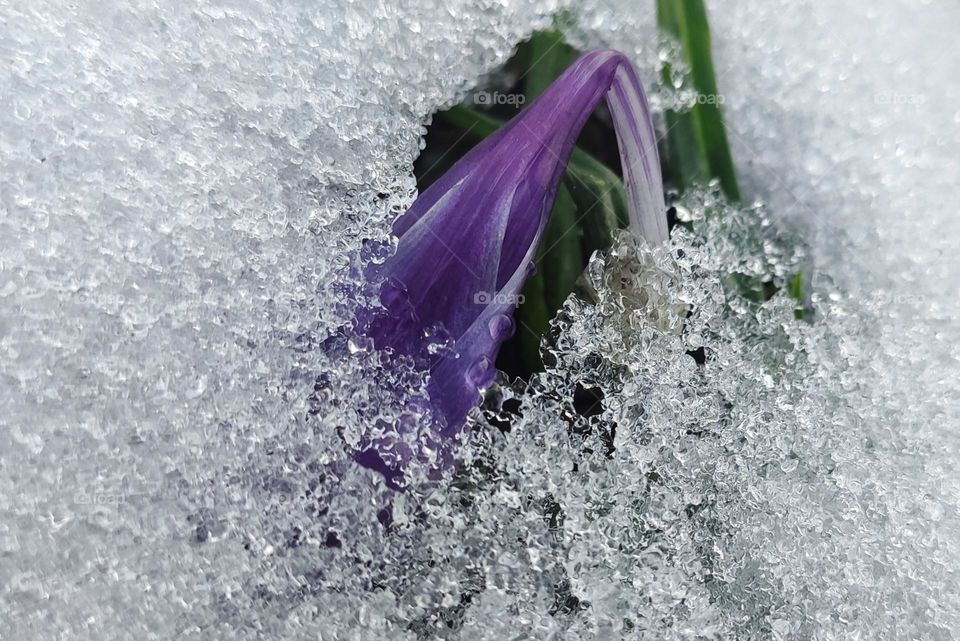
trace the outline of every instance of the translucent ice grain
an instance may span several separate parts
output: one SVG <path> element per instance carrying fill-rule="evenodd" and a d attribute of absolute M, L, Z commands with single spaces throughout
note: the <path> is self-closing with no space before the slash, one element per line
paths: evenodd
<path fill-rule="evenodd" d="M 770 206 L 729 210 L 707 189 L 679 203 L 693 226 L 657 252 L 624 239 L 589 267 L 590 300 L 570 299 L 558 324 L 551 368 L 528 386 L 498 385 L 488 393 L 482 419 L 463 431 L 462 472 L 441 486 L 416 483 L 401 498 L 351 461 L 344 443 L 378 420 L 390 425 L 419 419 L 425 381 L 414 371 L 394 371 L 386 384 L 409 391 L 407 399 L 386 394 L 378 354 L 360 342 L 329 352 L 320 343 L 352 317 L 353 291 L 343 290 L 364 239 L 385 239 L 389 223 L 414 200 L 412 164 L 428 114 L 459 99 L 559 6 L 548 3 L 320 3 L 315 5 L 0 3 L 0 585 L 3 640 L 174 639 L 952 639 L 960 627 L 958 611 L 960 399 L 957 221 L 957 8 L 950 3 L 883 0 L 871 4 L 744 0 L 710 5 L 719 78 L 743 191 L 762 196 Z M 628 53 L 647 84 L 657 77 L 653 6 L 606 0 L 572 6 L 580 48 L 611 47 Z M 800 266 L 812 276 L 813 323 L 797 323 L 782 293 L 758 308 L 725 285 L 734 270 L 779 283 Z M 688 314 L 679 333 L 657 297 L 680 302 Z"/>

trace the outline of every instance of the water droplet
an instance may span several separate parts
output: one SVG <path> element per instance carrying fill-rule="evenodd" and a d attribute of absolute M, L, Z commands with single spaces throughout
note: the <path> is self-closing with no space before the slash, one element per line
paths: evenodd
<path fill-rule="evenodd" d="M 489 386 L 493 381 L 496 370 L 490 358 L 484 356 L 477 360 L 467 371 L 465 376 L 468 383 L 474 385 L 479 389 L 483 389 Z"/>
<path fill-rule="evenodd" d="M 395 279 L 392 278 L 385 281 L 381 287 L 380 296 L 381 303 L 384 307 L 391 315 L 398 316 L 403 315 L 411 306 L 408 292 L 403 284 Z"/>
<path fill-rule="evenodd" d="M 515 328 L 515 324 L 511 316 L 504 314 L 496 314 L 488 322 L 488 328 L 491 338 L 495 341 L 501 342 L 507 339 L 514 334 Z"/>

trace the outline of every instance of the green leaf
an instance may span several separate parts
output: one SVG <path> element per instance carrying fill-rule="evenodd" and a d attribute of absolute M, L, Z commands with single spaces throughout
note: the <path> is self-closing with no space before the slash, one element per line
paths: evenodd
<path fill-rule="evenodd" d="M 517 337 L 520 359 L 525 372 L 532 373 L 543 369 L 539 349 L 542 336 L 549 330 L 549 322 L 571 292 L 582 271 L 579 255 L 580 250 L 576 230 L 576 206 L 566 186 L 560 184 L 549 223 L 537 259 L 537 270 L 526 282 L 522 293 L 525 298 L 516 313 L 518 326 Z"/>
<path fill-rule="evenodd" d="M 523 302 L 518 306 L 515 316 L 517 327 L 516 335 L 510 340 L 516 346 L 522 371 L 527 374 L 543 370 L 539 348 L 541 338 L 549 328 L 549 321 L 552 315 L 547 307 L 545 289 L 545 279 L 541 268 L 525 281 L 522 292 Z"/>
<path fill-rule="evenodd" d="M 679 186 L 684 189 L 695 183 L 718 179 L 725 194 L 731 201 L 739 201 L 741 197 L 721 111 L 722 96 L 718 89 L 711 54 L 711 39 L 706 11 L 702 0 L 657 0 L 658 22 L 661 29 L 676 38 L 681 46 L 684 58 L 690 68 L 690 79 L 699 96 L 697 102 L 689 112 L 667 112 L 668 148 L 672 167 L 677 175 Z M 663 71 L 663 80 L 669 84 L 673 71 L 667 64 Z"/>
<path fill-rule="evenodd" d="M 525 44 L 526 53 L 529 60 L 528 69 L 524 77 L 526 98 L 530 102 L 541 94 L 574 62 L 578 55 L 576 50 L 565 42 L 562 34 L 555 30 L 549 30 L 534 33 L 530 40 Z"/>
<path fill-rule="evenodd" d="M 613 232 L 618 228 L 626 225 L 627 221 L 621 219 L 621 214 L 626 215 L 627 209 L 625 192 L 621 180 L 614 175 L 609 176 L 601 172 L 594 172 L 588 169 L 575 169 L 569 166 L 564 182 L 576 205 L 582 255 L 586 261 L 594 251 L 609 247 Z"/>
<path fill-rule="evenodd" d="M 794 317 L 798 320 L 804 320 L 807 316 L 807 309 L 805 291 L 802 272 L 798 272 L 792 276 L 788 282 L 788 295 L 799 303 L 794 310 Z"/>
<path fill-rule="evenodd" d="M 550 220 L 545 231 L 539 267 L 545 281 L 544 292 L 547 307 L 551 314 L 560 308 L 573 289 L 583 269 L 583 265 L 580 258 L 580 246 L 577 230 L 577 220 L 578 208 L 568 188 L 561 183 L 557 193 Z"/>
<path fill-rule="evenodd" d="M 448 110 L 435 114 L 441 119 L 465 131 L 466 137 L 476 140 L 481 140 L 489 136 L 502 126 L 502 121 L 462 105 L 456 105 Z"/>

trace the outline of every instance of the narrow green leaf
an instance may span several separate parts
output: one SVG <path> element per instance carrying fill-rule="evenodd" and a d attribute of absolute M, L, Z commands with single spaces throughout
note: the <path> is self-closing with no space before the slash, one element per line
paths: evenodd
<path fill-rule="evenodd" d="M 805 320 L 807 312 L 805 292 L 802 272 L 798 272 L 792 276 L 788 282 L 788 295 L 799 303 L 794 310 L 794 315 L 797 320 Z"/>
<path fill-rule="evenodd" d="M 667 116 L 669 152 L 681 187 L 685 188 L 694 183 L 717 178 L 727 198 L 738 202 L 741 198 L 721 110 L 722 96 L 719 92 L 712 60 L 710 31 L 706 11 L 702 0 L 657 0 L 658 24 L 662 30 L 677 38 L 682 48 L 684 58 L 690 67 L 690 78 L 698 95 L 698 101 L 688 113 L 669 112 Z M 667 65 L 663 71 L 664 81 L 669 83 L 673 71 Z"/>
<path fill-rule="evenodd" d="M 552 315 L 547 307 L 546 301 L 544 273 L 538 269 L 526 282 L 522 291 L 523 301 L 518 307 L 515 316 L 517 331 L 511 342 L 516 345 L 522 370 L 526 374 L 543 370 L 539 349 L 541 337 L 549 328 L 549 321 Z"/>
<path fill-rule="evenodd" d="M 561 184 L 558 190 L 550 221 L 545 231 L 540 264 L 544 279 L 544 294 L 547 307 L 551 315 L 562 306 L 567 297 L 572 291 L 583 269 L 580 254 L 580 245 L 577 229 L 577 220 L 578 210 L 569 190 L 565 185 Z"/>
<path fill-rule="evenodd" d="M 577 58 L 577 51 L 566 43 L 561 32 L 554 30 L 535 32 L 527 44 L 529 66 L 524 78 L 526 99 L 530 102 L 537 97 L 553 83 Z"/>
<path fill-rule="evenodd" d="M 564 184 L 569 191 L 576 205 L 580 234 L 580 250 L 585 261 L 595 250 L 608 248 L 614 230 L 622 226 L 618 212 L 626 209 L 625 195 L 620 180 L 614 176 L 613 185 L 606 176 L 585 171 L 578 172 L 568 168 L 568 172 L 564 179 Z"/>
<path fill-rule="evenodd" d="M 475 140 L 480 140 L 489 136 L 502 126 L 502 121 L 462 105 L 457 105 L 445 111 L 437 113 L 438 117 L 463 130 L 468 138 Z"/>

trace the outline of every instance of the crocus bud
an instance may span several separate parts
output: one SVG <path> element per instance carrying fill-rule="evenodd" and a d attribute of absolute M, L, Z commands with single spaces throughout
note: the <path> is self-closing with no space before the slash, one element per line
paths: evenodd
<path fill-rule="evenodd" d="M 396 253 L 383 263 L 371 267 L 369 277 L 381 284 L 380 297 L 383 309 L 361 324 L 378 349 L 399 355 L 423 358 L 426 332 L 442 332 L 452 340 L 449 348 L 428 356 L 430 404 L 440 426 L 440 438 L 449 438 L 461 428 L 468 412 L 480 402 L 481 391 L 492 383 L 496 372 L 494 363 L 500 346 L 514 331 L 513 316 L 523 284 L 529 274 L 562 176 L 579 133 L 600 100 L 606 99 L 617 135 L 630 215 L 630 231 L 653 244 L 667 240 L 667 224 L 656 138 L 645 96 L 635 71 L 623 53 L 599 49 L 582 56 L 524 111 L 473 149 L 422 194 L 392 227 L 399 240 Z M 358 461 L 383 473 L 393 484 L 402 472 L 404 456 L 378 451 L 385 443 L 370 441 L 357 454 Z"/>

